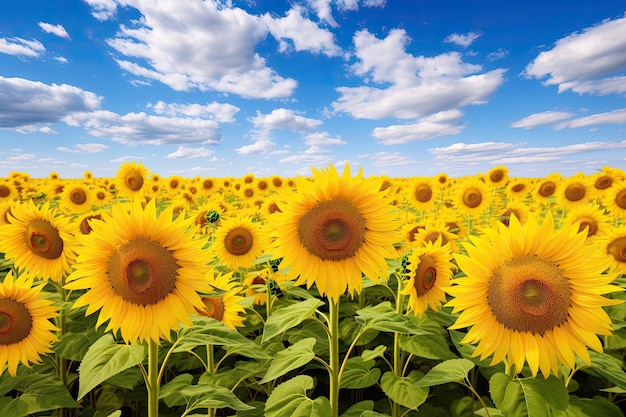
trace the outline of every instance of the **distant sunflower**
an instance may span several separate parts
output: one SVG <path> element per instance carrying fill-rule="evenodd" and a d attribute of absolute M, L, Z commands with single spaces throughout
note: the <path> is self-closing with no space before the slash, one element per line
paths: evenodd
<path fill-rule="evenodd" d="M 451 329 L 471 327 L 461 343 L 478 343 L 473 355 L 483 359 L 493 354 L 492 365 L 504 361 L 518 374 L 527 361 L 533 377 L 540 371 L 545 378 L 558 371 L 559 363 L 574 369 L 576 353 L 589 367 L 591 362 L 587 347 L 602 353 L 602 345 L 597 335 L 610 335 L 612 330 L 611 319 L 602 308 L 622 302 L 602 295 L 624 290 L 611 284 L 618 274 L 605 272 L 611 265 L 611 259 L 586 242 L 586 233 L 578 233 L 568 224 L 555 231 L 552 214 L 548 212 L 541 226 L 532 215 L 523 226 L 513 215 L 508 227 L 496 222 L 497 228 L 483 230 L 484 236 L 474 238 L 466 245 L 467 255 L 455 255 L 457 265 L 467 276 L 451 280 L 453 285 L 445 290 L 454 298 L 446 305 L 453 307 L 453 314 L 461 312 Z"/>
<path fill-rule="evenodd" d="M 613 265 L 615 269 L 619 270 L 622 274 L 626 274 L 626 224 L 618 227 L 609 227 L 604 235 L 598 237 L 594 240 L 604 253 L 611 255 L 610 257 L 613 261 Z"/>
<path fill-rule="evenodd" d="M 46 299 L 41 291 L 45 284 L 32 287 L 32 281 L 24 275 L 14 279 L 13 272 L 9 271 L 0 285 L 0 375 L 8 364 L 9 375 L 16 377 L 18 364 L 21 363 L 28 367 L 33 363 L 41 362 L 40 355 L 52 352 L 51 345 L 58 340 L 56 333 L 59 329 L 50 321 L 58 316 L 58 308 L 54 306 L 52 301 Z"/>
<path fill-rule="evenodd" d="M 191 326 L 189 315 L 204 306 L 199 294 L 211 292 L 206 276 L 211 258 L 209 252 L 203 249 L 206 241 L 195 238 L 193 220 L 182 216 L 173 219 L 172 207 L 168 207 L 158 216 L 154 199 L 147 203 L 144 208 L 140 199 L 130 204 L 119 203 L 112 206 L 111 214 L 102 212 L 102 221 L 90 221 L 91 233 L 77 235 L 80 245 L 75 269 L 68 277 L 66 288 L 70 290 L 88 290 L 75 301 L 74 308 L 88 306 L 85 314 L 89 315 L 99 311 L 96 327 L 109 320 L 106 331 L 121 332 L 122 338 L 128 343 L 147 341 L 159 342 L 162 337 L 169 340 L 171 330 L 177 330 L 181 322 Z"/>
<path fill-rule="evenodd" d="M 521 178 L 517 178 L 513 180 L 510 180 L 506 188 L 506 194 L 510 199 L 523 200 L 525 199 L 531 190 L 530 184 L 528 180 Z"/>
<path fill-rule="evenodd" d="M 610 227 L 609 218 L 604 214 L 604 210 L 594 203 L 587 203 L 589 204 L 579 206 L 568 211 L 566 216 L 563 221 L 577 227 L 579 232 L 585 232 L 588 238 L 596 239 L 597 237 L 605 234 Z"/>
<path fill-rule="evenodd" d="M 476 217 L 485 212 L 490 206 L 492 199 L 491 189 L 483 182 L 475 178 L 468 177 L 457 183 L 456 188 L 453 192 L 452 197 L 452 203 L 459 213 Z"/>
<path fill-rule="evenodd" d="M 556 192 L 557 204 L 563 207 L 570 208 L 586 204 L 596 196 L 596 191 L 589 177 L 582 174 L 576 174 L 569 178 L 565 178 L 560 182 Z"/>
<path fill-rule="evenodd" d="M 455 266 L 452 262 L 452 255 L 449 245 L 441 245 L 441 238 L 434 242 L 428 242 L 424 246 L 413 248 L 407 258 L 408 264 L 404 274 L 407 279 L 401 293 L 409 296 L 408 307 L 414 314 L 421 317 L 429 307 L 432 311 L 439 311 L 442 305 L 446 300 L 446 295 L 443 289 L 449 286 L 449 281 L 452 277 Z"/>
<path fill-rule="evenodd" d="M 19 193 L 17 189 L 12 182 L 6 179 L 0 179 L 0 202 L 7 201 L 13 201 L 19 198 Z"/>
<path fill-rule="evenodd" d="M 118 170 L 114 179 L 115 187 L 120 197 L 131 199 L 131 200 L 140 196 L 146 193 L 147 178 L 149 171 L 141 162 L 139 163 L 133 161 L 123 163 Z"/>
<path fill-rule="evenodd" d="M 537 202 L 541 204 L 547 205 L 555 200 L 556 196 L 556 192 L 559 185 L 562 180 L 561 174 L 557 173 L 551 173 L 536 183 L 531 191 L 533 199 Z"/>
<path fill-rule="evenodd" d="M 393 245 L 400 240 L 397 213 L 386 196 L 387 191 L 380 191 L 382 178 L 373 177 L 363 178 L 361 169 L 356 177 L 352 177 L 347 163 L 341 177 L 332 165 L 326 170 L 312 169 L 314 177 L 310 180 L 300 176 L 295 179 L 296 192 L 289 191 L 282 195 L 285 204 L 280 204 L 281 212 L 274 213 L 268 220 L 274 229 L 269 234 L 275 239 L 269 251 L 275 258 L 283 258 L 282 264 L 289 266 L 286 279 L 297 278 L 296 285 L 306 283 L 309 288 L 315 283 L 319 292 L 336 302 L 347 289 L 350 294 L 360 293 L 362 286 L 362 273 L 374 280 L 388 277 L 386 258 L 396 258 L 396 251 Z"/>
<path fill-rule="evenodd" d="M 409 203 L 415 210 L 428 211 L 434 208 L 438 193 L 440 189 L 436 184 L 435 179 L 431 177 L 417 177 L 411 178 L 404 191 L 404 192 Z"/>
<path fill-rule="evenodd" d="M 502 165 L 498 165 L 490 169 L 487 174 L 485 178 L 487 184 L 494 188 L 501 188 L 506 186 L 509 179 L 509 172 L 507 167 Z"/>
<path fill-rule="evenodd" d="M 72 259 L 74 255 L 75 241 L 72 235 L 74 229 L 70 223 L 70 218 L 61 214 L 48 203 L 38 206 L 30 200 L 13 205 L 7 214 L 7 218 L 9 223 L 0 228 L 0 252 L 4 252 L 7 259 L 13 258 L 15 267 L 30 278 L 38 277 L 60 282 L 64 276 L 70 272 Z"/>
<path fill-rule="evenodd" d="M 242 327 L 245 319 L 245 308 L 239 304 L 244 298 L 240 295 L 242 288 L 235 279 L 233 281 L 233 272 L 228 273 L 209 278 L 209 283 L 216 294 L 210 294 L 202 296 L 203 307 L 196 309 L 196 313 L 217 320 L 234 329 L 238 327 Z"/>
<path fill-rule="evenodd" d="M 601 200 L 603 204 L 609 211 L 614 218 L 626 218 L 626 181 L 617 179 L 609 189 L 605 190 Z"/>
<path fill-rule="evenodd" d="M 221 220 L 214 234 L 213 244 L 211 247 L 212 252 L 216 254 L 220 261 L 230 269 L 236 271 L 239 267 L 248 268 L 252 266 L 252 262 L 262 254 L 267 244 L 266 234 L 262 229 L 261 222 L 253 221 L 250 216 L 244 214 L 232 217 L 226 217 Z"/>
<path fill-rule="evenodd" d="M 267 285 L 269 282 L 270 288 L 280 288 L 281 284 L 286 282 L 285 277 L 278 271 L 274 271 L 272 267 L 267 267 L 260 270 L 250 271 L 243 280 L 242 284 L 246 297 L 253 297 L 253 303 L 257 305 L 265 305 L 268 298 Z"/>
<path fill-rule="evenodd" d="M 79 214 L 87 212 L 91 210 L 96 198 L 94 190 L 82 180 L 78 181 L 68 181 L 65 185 L 60 195 L 59 207 L 69 214 Z"/>

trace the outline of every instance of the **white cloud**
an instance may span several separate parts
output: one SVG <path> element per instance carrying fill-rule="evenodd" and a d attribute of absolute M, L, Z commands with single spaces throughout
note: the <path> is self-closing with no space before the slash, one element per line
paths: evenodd
<path fill-rule="evenodd" d="M 307 134 L 303 137 L 305 144 L 311 146 L 322 146 L 343 145 L 347 143 L 339 137 L 331 138 L 328 132 L 316 132 Z"/>
<path fill-rule="evenodd" d="M 397 166 L 402 166 L 416 163 L 411 159 L 407 155 L 400 153 L 396 152 L 392 153 L 386 152 L 377 152 L 371 156 L 372 166 L 378 167 Z"/>
<path fill-rule="evenodd" d="M 502 48 L 499 48 L 498 50 L 491 52 L 487 55 L 487 60 L 492 61 L 493 61 L 505 58 L 509 53 L 509 51 Z"/>
<path fill-rule="evenodd" d="M 191 117 L 210 118 L 218 122 L 225 123 L 235 122 L 234 115 L 241 110 L 239 107 L 226 103 L 211 102 L 204 105 L 193 103 L 187 104 L 167 103 L 159 101 L 153 105 L 151 103 L 147 106 L 152 108 L 156 114 L 164 114 L 170 116 L 178 116 L 182 115 Z"/>
<path fill-rule="evenodd" d="M 214 160 L 218 159 L 214 156 L 214 151 L 202 147 L 196 148 L 181 146 L 174 152 L 167 155 L 166 154 L 166 158 L 173 159 L 178 159 L 182 158 L 186 159 L 205 158 L 210 158 Z"/>
<path fill-rule="evenodd" d="M 277 129 L 284 129 L 294 131 L 300 131 L 314 129 L 320 126 L 323 122 L 319 120 L 305 117 L 292 110 L 283 108 L 278 108 L 267 114 L 263 114 L 258 111 L 256 116 L 249 119 L 249 121 L 255 125 L 255 127 L 268 130 Z"/>
<path fill-rule="evenodd" d="M 546 111 L 542 112 L 536 113 L 530 115 L 511 123 L 510 127 L 517 128 L 531 129 L 532 128 L 543 125 L 552 124 L 571 118 L 573 114 L 569 112 L 553 111 Z"/>
<path fill-rule="evenodd" d="M 327 56 L 337 56 L 342 53 L 341 48 L 336 45 L 334 36 L 330 31 L 321 28 L 315 23 L 304 16 L 305 11 L 302 7 L 296 6 L 287 11 L 286 17 L 280 18 L 276 18 L 267 13 L 262 16 L 262 20 L 267 26 L 270 32 L 280 42 L 280 50 L 283 52 L 289 50 L 290 44 L 285 40 L 291 40 L 296 51 L 307 51 L 318 54 L 323 54 Z"/>
<path fill-rule="evenodd" d="M 594 114 L 587 116 L 574 119 L 563 123 L 558 126 L 558 128 L 576 128 L 604 124 L 622 124 L 626 123 L 626 108 L 624 108 L 611 111 Z"/>
<path fill-rule="evenodd" d="M 155 2 L 151 0 L 120 0 L 115 3 L 136 8 L 142 15 L 140 19 L 132 21 L 129 26 L 122 24 L 116 36 L 106 43 L 125 58 L 116 59 L 121 68 L 137 76 L 157 80 L 180 92 L 195 89 L 202 91 L 212 90 L 253 98 L 277 98 L 291 95 L 297 84 L 295 80 L 283 77 L 265 64 L 265 59 L 255 52 L 256 45 L 267 37 L 268 29 L 260 17 L 251 15 L 242 9 L 213 0 L 188 0 L 180 2 Z M 110 13 L 115 10 L 110 1 L 93 1 L 89 3 L 97 13 Z"/>
<path fill-rule="evenodd" d="M 72 148 L 66 147 L 57 147 L 56 150 L 66 152 L 84 154 L 90 154 L 102 152 L 110 147 L 104 144 L 94 143 L 86 143 L 84 144 L 75 144 Z"/>
<path fill-rule="evenodd" d="M 59 24 L 57 25 L 47 23 L 43 22 L 39 22 L 38 24 L 44 32 L 52 34 L 59 37 L 64 38 L 69 40 L 70 38 L 69 34 L 67 32 L 63 26 Z"/>
<path fill-rule="evenodd" d="M 92 16 L 100 21 L 104 21 L 112 19 L 115 15 L 117 11 L 117 2 L 114 0 L 83 0 L 92 7 Z"/>
<path fill-rule="evenodd" d="M 428 140 L 438 137 L 444 136 L 457 135 L 464 129 L 465 125 L 461 123 L 462 113 L 458 110 L 454 109 L 436 113 L 432 115 L 418 119 L 417 123 L 398 125 L 393 125 L 385 127 L 378 127 L 373 130 L 372 135 L 377 138 L 379 143 L 386 145 L 394 145 L 407 143 L 415 141 Z"/>
<path fill-rule="evenodd" d="M 37 125 L 54 123 L 73 113 L 94 110 L 100 106 L 102 98 L 91 92 L 83 90 L 77 87 L 65 84 L 46 84 L 21 78 L 7 78 L 0 76 L 0 129 L 28 129 Z"/>
<path fill-rule="evenodd" d="M 17 37 L 10 38 L 0 38 L 0 53 L 17 56 L 38 57 L 46 50 L 41 42 L 34 40 L 28 40 Z"/>
<path fill-rule="evenodd" d="M 417 118 L 447 110 L 485 103 L 504 81 L 505 69 L 497 69 L 481 74 L 482 66 L 462 62 L 460 53 L 455 52 L 445 53 L 434 57 L 414 56 L 405 52 L 409 39 L 404 29 L 393 29 L 385 39 L 379 39 L 364 29 L 357 32 L 354 39 L 358 61 L 352 67 L 354 74 L 370 78 L 372 82 L 386 84 L 384 88 L 366 86 L 348 87 L 337 87 L 340 98 L 331 104 L 336 112 L 347 112 L 356 118 L 379 119 L 390 117 L 405 119 Z"/>
<path fill-rule="evenodd" d="M 479 33 L 473 32 L 469 32 L 465 34 L 461 34 L 455 33 L 451 34 L 444 39 L 444 42 L 453 43 L 460 46 L 465 47 L 469 46 L 477 39 L 482 35 Z"/>
<path fill-rule="evenodd" d="M 239 148 L 235 149 L 236 152 L 243 155 L 266 153 L 275 147 L 275 143 L 269 139 L 265 138 L 256 139 L 255 142 L 249 145 L 245 145 Z"/>
<path fill-rule="evenodd" d="M 127 145 L 149 144 L 153 145 L 170 144 L 186 144 L 190 143 L 213 144 L 220 143 L 222 139 L 218 123 L 212 120 L 187 117 L 169 117 L 149 115 L 143 112 L 120 115 L 110 111 L 97 111 L 93 112 L 78 113 L 67 116 L 64 121 L 71 126 L 81 126 L 94 136 L 99 137 L 108 137 L 117 142 Z"/>
<path fill-rule="evenodd" d="M 321 148 L 317 146 L 311 146 L 303 151 L 280 159 L 279 162 L 282 163 L 290 163 L 297 164 L 303 166 L 319 166 L 327 164 L 331 159 L 329 155 L 332 155 L 330 151 L 326 149 Z"/>
<path fill-rule="evenodd" d="M 545 79 L 544 85 L 558 85 L 558 93 L 570 90 L 582 94 L 595 94 L 599 95 L 620 94 L 626 92 L 626 77 L 623 73 L 626 67 L 626 17 L 613 20 L 606 20 L 579 33 L 574 33 L 557 40 L 553 49 L 541 52 L 525 69 L 524 73 L 528 78 Z"/>
<path fill-rule="evenodd" d="M 319 19 L 326 22 L 328 24 L 333 27 L 338 27 L 339 25 L 333 17 L 331 3 L 340 11 L 355 11 L 359 9 L 359 0 L 308 0 L 307 2 L 311 8 L 315 11 Z M 361 0 L 361 5 L 364 7 L 384 7 L 386 0 Z"/>

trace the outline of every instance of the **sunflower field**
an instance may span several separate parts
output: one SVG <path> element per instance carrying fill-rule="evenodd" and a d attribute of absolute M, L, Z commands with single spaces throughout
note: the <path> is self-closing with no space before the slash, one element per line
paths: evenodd
<path fill-rule="evenodd" d="M 120 165 L 115 177 L 100 178 L 87 171 L 81 179 L 66 179 L 53 172 L 46 178 L 31 178 L 27 173 L 13 172 L 0 180 L 0 416 L 118 417 L 125 416 L 351 417 L 592 416 L 623 416 L 626 409 L 626 280 L 626 171 L 606 166 L 593 173 L 564 177 L 557 173 L 539 178 L 512 178 L 504 165 L 472 176 L 453 178 L 446 175 L 399 178 L 363 175 L 346 165 L 339 171 L 333 166 L 311 170 L 311 176 L 164 177 L 133 161 Z"/>

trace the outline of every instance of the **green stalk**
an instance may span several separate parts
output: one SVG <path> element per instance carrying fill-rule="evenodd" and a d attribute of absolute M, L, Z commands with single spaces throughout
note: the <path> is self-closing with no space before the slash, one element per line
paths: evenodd
<path fill-rule="evenodd" d="M 208 373 L 213 374 L 214 374 L 215 370 L 215 355 L 214 348 L 212 344 L 208 344 L 206 345 L 207 353 L 207 367 L 206 369 Z M 216 409 L 214 408 L 208 408 L 207 411 L 207 415 L 210 417 L 214 417 L 216 413 Z"/>
<path fill-rule="evenodd" d="M 159 372 L 158 343 L 152 340 L 148 341 L 148 379 L 146 384 L 148 393 L 148 417 L 158 417 L 159 394 L 160 390 Z"/>
<path fill-rule="evenodd" d="M 402 356 L 402 351 L 400 347 L 400 335 L 398 332 L 394 332 L 393 347 L 393 372 L 398 377 L 402 377 L 404 366 Z M 402 314 L 404 313 L 404 297 L 401 293 L 402 287 L 401 275 L 396 273 L 397 283 L 396 310 L 397 313 Z M 398 417 L 400 412 L 400 408 L 399 404 L 392 400 L 392 417 Z"/>
<path fill-rule="evenodd" d="M 331 409 L 331 417 L 338 417 L 339 413 L 339 371 L 340 367 L 339 352 L 338 322 L 339 308 L 339 300 L 335 301 L 330 300 L 330 310 L 329 327 L 330 335 L 329 339 L 330 355 L 329 373 L 330 385 L 330 390 L 329 397 Z"/>

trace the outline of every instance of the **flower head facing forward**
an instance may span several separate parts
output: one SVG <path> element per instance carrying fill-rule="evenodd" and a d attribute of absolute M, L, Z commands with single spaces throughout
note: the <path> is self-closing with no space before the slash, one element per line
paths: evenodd
<path fill-rule="evenodd" d="M 587 347 L 602 353 L 602 346 L 597 335 L 611 335 L 612 323 L 603 307 L 616 304 L 622 301 L 606 298 L 602 295 L 623 290 L 611 283 L 617 276 L 616 272 L 605 273 L 611 266 L 611 258 L 586 241 L 586 234 L 573 225 L 565 225 L 555 231 L 552 217 L 549 211 L 542 225 L 532 215 L 523 226 L 513 215 L 508 226 L 496 222 L 496 229 L 484 229 L 484 236 L 471 238 L 471 244 L 464 245 L 468 255 L 455 255 L 458 266 L 467 276 L 452 280 L 453 285 L 445 290 L 454 298 L 446 305 L 453 306 L 453 313 L 460 313 L 452 329 L 470 328 L 462 343 L 478 343 L 474 355 L 485 358 L 493 354 L 492 365 L 505 360 L 518 374 L 528 362 L 533 376 L 540 371 L 546 378 L 552 373 L 556 373 L 560 363 L 573 369 L 576 354 L 586 363 L 591 364 Z"/>

